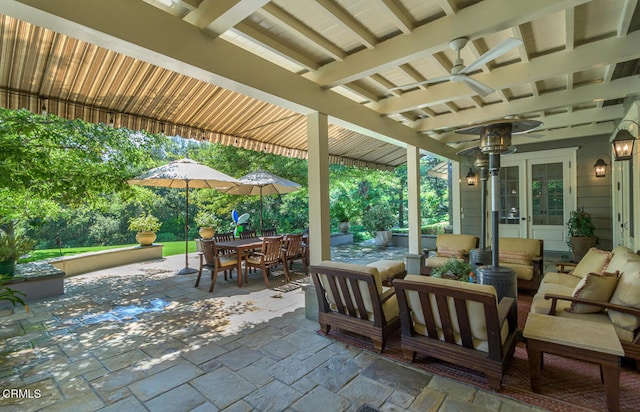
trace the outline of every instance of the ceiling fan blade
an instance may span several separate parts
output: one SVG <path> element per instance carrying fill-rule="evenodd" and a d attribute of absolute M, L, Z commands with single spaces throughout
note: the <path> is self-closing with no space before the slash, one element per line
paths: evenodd
<path fill-rule="evenodd" d="M 451 79 L 451 75 L 446 75 L 448 76 L 444 76 L 430 79 L 419 82 L 412 83 L 399 86 L 397 86 L 387 89 L 387 91 L 392 91 L 402 89 L 410 88 L 425 84 L 437 83 L 440 82 L 447 81 Z"/>
<path fill-rule="evenodd" d="M 495 47 L 489 50 L 473 62 L 460 71 L 460 73 L 469 73 L 479 68 L 489 62 L 497 58 L 513 49 L 522 45 L 523 43 L 521 39 L 515 38 L 508 38 Z"/>
<path fill-rule="evenodd" d="M 469 76 L 460 76 L 460 79 L 457 81 L 461 81 L 471 89 L 482 97 L 484 97 L 496 91 L 483 83 Z"/>

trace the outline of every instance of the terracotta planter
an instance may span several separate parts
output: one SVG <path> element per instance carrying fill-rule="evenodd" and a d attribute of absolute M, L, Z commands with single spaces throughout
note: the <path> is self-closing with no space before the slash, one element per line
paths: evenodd
<path fill-rule="evenodd" d="M 151 231 L 145 231 L 143 232 L 138 232 L 135 237 L 137 242 L 142 246 L 149 246 L 153 244 L 153 243 L 156 239 L 156 233 Z"/>
<path fill-rule="evenodd" d="M 199 234 L 202 239 L 208 239 L 206 240 L 212 239 L 215 234 L 215 229 L 208 227 L 201 227 L 199 230 Z"/>
<path fill-rule="evenodd" d="M 579 262 L 584 256 L 590 248 L 596 246 L 596 237 L 594 236 L 592 237 L 571 237 L 570 239 L 572 255 L 572 262 Z"/>

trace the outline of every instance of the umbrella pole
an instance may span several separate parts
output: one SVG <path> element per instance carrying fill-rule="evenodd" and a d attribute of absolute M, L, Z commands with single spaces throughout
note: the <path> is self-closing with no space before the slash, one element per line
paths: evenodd
<path fill-rule="evenodd" d="M 199 272 L 195 269 L 189 268 L 188 263 L 188 241 L 189 243 L 188 234 L 188 228 L 189 228 L 188 224 L 189 214 L 188 210 L 189 202 L 189 182 L 187 179 L 186 184 L 186 196 L 185 231 L 185 267 L 180 270 L 175 274 L 180 275 L 184 275 Z"/>
<path fill-rule="evenodd" d="M 264 187 L 260 186 L 260 231 L 262 235 L 263 227 L 263 196 L 262 192 L 263 188 Z"/>

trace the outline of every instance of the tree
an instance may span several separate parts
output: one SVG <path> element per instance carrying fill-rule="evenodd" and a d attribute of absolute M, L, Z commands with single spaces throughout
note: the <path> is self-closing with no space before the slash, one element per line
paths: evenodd
<path fill-rule="evenodd" d="M 131 190 L 125 181 L 137 173 L 154 165 L 154 161 L 164 150 L 168 142 L 164 136 L 134 132 L 124 129 L 115 129 L 102 123 L 92 124 L 77 120 L 66 120 L 53 115 L 42 116 L 23 109 L 16 111 L 0 108 L 0 145 L 3 149 L 0 154 L 0 228 L 6 232 L 13 232 L 17 224 L 31 219 L 48 218 L 60 213 L 67 206 L 75 206 L 97 202 L 106 194 Z"/>

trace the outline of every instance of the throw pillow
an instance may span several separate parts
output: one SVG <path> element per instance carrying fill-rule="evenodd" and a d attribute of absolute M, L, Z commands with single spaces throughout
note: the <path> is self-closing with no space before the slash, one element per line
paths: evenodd
<path fill-rule="evenodd" d="M 600 273 L 589 273 L 580 280 L 573 292 L 573 297 L 593 300 L 600 302 L 609 302 L 617 285 L 619 277 L 619 272 L 612 273 L 606 272 Z M 602 307 L 582 303 L 572 302 L 570 307 L 566 309 L 568 312 L 579 313 L 595 313 L 603 311 Z"/>
<path fill-rule="evenodd" d="M 464 250 L 462 249 L 457 249 L 445 247 L 438 247 L 437 250 L 437 256 L 442 257 L 448 257 L 461 259 L 464 255 Z"/>
<path fill-rule="evenodd" d="M 519 264 L 528 266 L 532 265 L 531 256 L 528 252 L 520 251 L 499 251 L 499 259 L 501 263 L 506 263 Z"/>
<path fill-rule="evenodd" d="M 576 266 L 572 274 L 579 277 L 583 277 L 589 273 L 597 273 L 602 272 L 607 265 L 611 258 L 610 252 L 605 251 L 592 247 L 585 255 Z"/>

